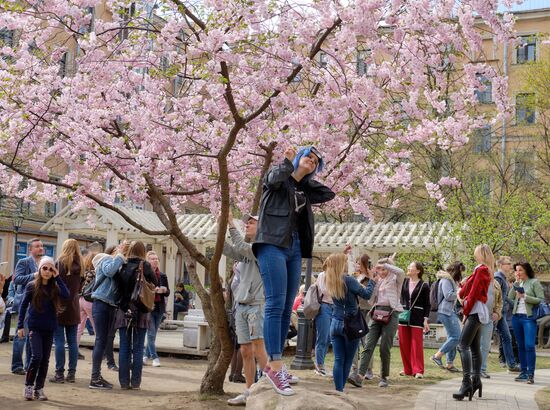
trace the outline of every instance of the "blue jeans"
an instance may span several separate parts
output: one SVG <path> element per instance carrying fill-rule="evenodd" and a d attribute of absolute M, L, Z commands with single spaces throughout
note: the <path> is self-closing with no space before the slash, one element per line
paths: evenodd
<path fill-rule="evenodd" d="M 297 233 L 294 233 L 291 248 L 284 248 L 268 244 L 258 244 L 257 258 L 264 287 L 266 301 L 265 305 L 264 334 L 264 340 L 267 353 L 271 361 L 282 359 L 282 353 L 290 323 L 293 302 L 299 288 L 301 273 L 301 257 L 300 242 Z"/>
<path fill-rule="evenodd" d="M 126 386 L 139 387 L 141 382 L 143 362 L 144 342 L 147 329 L 134 327 L 123 327 L 119 329 L 120 342 L 119 355 L 119 381 L 121 386 Z"/>
<path fill-rule="evenodd" d="M 330 341 L 330 329 L 332 313 L 332 305 L 327 303 L 321 303 L 319 312 L 315 319 L 316 335 L 315 356 L 316 364 L 321 367 L 324 366 L 324 362 Z"/>
<path fill-rule="evenodd" d="M 481 362 L 481 372 L 486 372 L 487 368 L 487 360 L 490 348 L 494 326 L 492 321 L 488 322 L 490 323 L 485 324 L 481 324 L 480 331 L 480 336 Z"/>
<path fill-rule="evenodd" d="M 147 347 L 145 351 L 145 357 L 152 359 L 157 359 L 158 356 L 155 343 L 158 330 L 162 321 L 163 313 L 159 310 L 156 309 L 151 312 L 151 318 L 149 326 L 147 330 Z"/>
<path fill-rule="evenodd" d="M 91 378 L 94 380 L 98 378 L 101 374 L 101 365 L 109 337 L 110 330 L 113 326 L 113 320 L 114 322 L 116 308 L 100 300 L 97 299 L 93 301 L 92 312 L 92 316 L 94 320 L 95 330 L 96 334 L 92 357 L 92 373 Z"/>
<path fill-rule="evenodd" d="M 67 339 L 69 360 L 68 371 L 75 373 L 78 359 L 77 331 L 78 325 L 65 326 L 59 325 L 58 326 L 54 333 L 55 347 L 55 369 L 56 373 L 63 373 L 65 369 L 65 334 Z"/>
<path fill-rule="evenodd" d="M 516 363 L 513 350 L 512 342 L 512 338 L 508 324 L 505 318 L 501 318 L 497 323 L 496 328 L 500 338 L 500 342 L 506 362 L 509 368 L 516 367 Z"/>
<path fill-rule="evenodd" d="M 521 372 L 530 376 L 534 376 L 536 361 L 535 341 L 537 328 L 536 321 L 524 314 L 514 314 L 512 317 L 512 324 L 517 343 L 521 369 Z"/>
<path fill-rule="evenodd" d="M 28 370 L 30 365 L 31 357 L 31 349 L 28 337 L 29 331 L 27 327 L 27 320 L 25 320 L 25 335 L 23 338 L 19 338 L 16 333 L 13 340 L 12 359 L 11 371 L 13 372 L 20 369 Z M 25 350 L 25 364 L 23 367 L 23 350 Z"/>
<path fill-rule="evenodd" d="M 352 364 L 360 342 L 360 338 L 350 341 L 345 337 L 343 329 L 344 325 L 343 321 L 333 318 L 330 327 L 330 335 L 332 340 L 334 355 L 333 380 L 337 391 L 343 391 L 347 379 L 349 375 Z"/>
<path fill-rule="evenodd" d="M 453 363 L 456 356 L 456 349 L 458 345 L 461 333 L 461 329 L 460 322 L 456 314 L 447 315 L 439 313 L 437 315 L 438 320 L 443 324 L 447 334 L 447 339 L 444 344 L 440 347 L 439 351 L 446 354 L 446 360 L 447 364 Z"/>

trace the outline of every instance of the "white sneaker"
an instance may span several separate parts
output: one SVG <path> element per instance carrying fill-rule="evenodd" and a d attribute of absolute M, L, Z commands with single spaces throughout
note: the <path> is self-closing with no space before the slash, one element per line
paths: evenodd
<path fill-rule="evenodd" d="M 148 359 L 145 355 L 143 358 L 143 365 L 148 365 Z"/>
<path fill-rule="evenodd" d="M 159 358 L 155 358 L 157 359 L 153 359 L 152 366 L 155 367 L 159 367 L 161 366 Z"/>
<path fill-rule="evenodd" d="M 245 390 L 243 393 L 235 397 L 228 400 L 227 401 L 228 404 L 233 406 L 246 405 L 246 402 L 249 395 L 250 394 L 248 390 Z"/>

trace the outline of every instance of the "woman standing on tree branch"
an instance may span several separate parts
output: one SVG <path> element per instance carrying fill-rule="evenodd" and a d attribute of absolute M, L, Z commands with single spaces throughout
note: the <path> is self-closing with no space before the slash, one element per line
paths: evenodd
<path fill-rule="evenodd" d="M 286 395 L 294 395 L 289 383 L 298 381 L 286 371 L 282 361 L 282 355 L 285 339 L 288 331 L 293 301 L 300 283 L 302 258 L 311 258 L 314 238 L 314 221 L 311 205 L 323 203 L 332 200 L 335 195 L 329 188 L 312 179 L 316 172 L 321 171 L 323 167 L 323 160 L 321 154 L 315 147 L 310 146 L 296 151 L 290 147 L 285 150 L 283 162 L 270 170 L 264 180 L 257 235 L 253 245 L 253 249 L 258 261 L 266 295 L 264 327 L 264 339 L 269 360 L 265 372 L 268 379 L 279 394 Z"/>

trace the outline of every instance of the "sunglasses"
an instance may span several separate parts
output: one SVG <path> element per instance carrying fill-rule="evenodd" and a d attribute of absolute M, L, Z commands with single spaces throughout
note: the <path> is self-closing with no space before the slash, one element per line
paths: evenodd
<path fill-rule="evenodd" d="M 51 267 L 48 267 L 44 266 L 43 265 L 42 270 L 53 272 L 51 273 L 55 272 L 55 269 Z"/>

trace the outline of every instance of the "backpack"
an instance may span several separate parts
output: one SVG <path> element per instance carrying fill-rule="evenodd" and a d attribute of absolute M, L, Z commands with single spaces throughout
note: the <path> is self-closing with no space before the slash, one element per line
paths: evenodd
<path fill-rule="evenodd" d="M 430 311 L 435 312 L 437 311 L 440 303 L 439 298 L 439 288 L 440 280 L 442 279 L 437 279 L 430 287 Z"/>
<path fill-rule="evenodd" d="M 318 315 L 320 308 L 321 302 L 323 295 L 319 295 L 319 292 L 317 284 L 314 284 L 309 287 L 307 292 L 303 300 L 303 310 L 304 316 L 308 319 L 314 319 Z"/>

